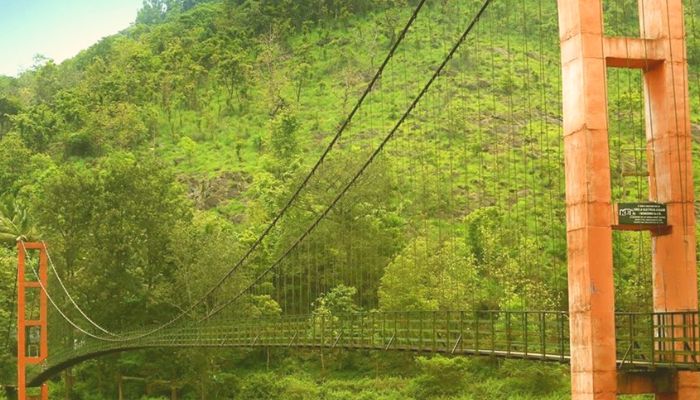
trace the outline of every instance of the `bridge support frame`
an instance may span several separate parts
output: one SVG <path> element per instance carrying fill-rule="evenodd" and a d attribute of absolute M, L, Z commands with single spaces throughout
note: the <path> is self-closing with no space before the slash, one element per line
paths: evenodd
<path fill-rule="evenodd" d="M 612 245 L 612 227 L 615 221 L 612 204 L 608 138 L 607 67 L 638 68 L 644 72 L 647 148 L 650 200 L 667 204 L 670 231 L 652 233 L 654 311 L 697 311 L 697 289 L 694 200 L 686 51 L 682 0 L 639 0 L 641 38 L 622 38 L 604 37 L 602 0 L 558 0 L 563 82 L 563 102 L 566 187 L 572 394 L 574 400 L 615 399 L 617 394 Z M 668 400 L 700 398 L 700 374 L 690 372 L 678 372 L 675 391 L 655 394 L 658 400 Z"/>
<path fill-rule="evenodd" d="M 48 287 L 48 258 L 45 243 L 32 243 L 18 242 L 17 296 L 17 394 L 18 400 L 29 400 L 33 399 L 48 400 L 48 384 L 41 385 L 39 397 L 29 396 L 27 392 L 26 379 L 26 366 L 44 363 L 48 355 L 48 296 L 44 289 Z M 26 311 L 28 290 L 33 290 L 38 293 L 39 305 L 39 312 L 38 319 L 27 319 Z M 35 355 L 27 354 L 27 328 L 38 328 L 40 333 L 38 351 Z M 27 272 L 27 255 L 28 250 L 38 250 L 39 258 L 38 271 L 31 271 L 33 267 L 29 267 L 31 272 Z M 39 274 L 37 279 L 35 273 Z"/>
<path fill-rule="evenodd" d="M 636 372 L 624 372 L 618 373 L 618 378 L 617 382 L 619 394 L 636 395 L 657 393 L 658 394 L 672 394 L 678 392 L 678 372 L 671 370 L 660 370 L 656 371 Z"/>

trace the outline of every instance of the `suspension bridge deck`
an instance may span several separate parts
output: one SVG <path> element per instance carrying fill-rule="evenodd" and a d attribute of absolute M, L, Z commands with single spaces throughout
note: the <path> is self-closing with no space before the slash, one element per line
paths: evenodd
<path fill-rule="evenodd" d="M 488 311 L 479 312 L 438 311 L 432 312 L 379 312 L 347 314 L 342 316 L 322 315 L 302 315 L 233 320 L 216 320 L 174 325 L 149 336 L 135 330 L 109 343 L 88 338 L 75 339 L 72 347 L 66 347 L 51 354 L 46 364 L 30 370 L 28 376 L 29 385 L 39 385 L 62 370 L 85 360 L 112 353 L 150 348 L 193 347 L 251 348 L 255 347 L 400 351 L 536 360 L 551 362 L 568 363 L 570 359 L 569 344 L 569 318 L 566 312 Z M 616 317 L 618 368 L 627 370 L 669 368 L 680 370 L 700 370 L 700 341 L 698 337 L 700 314 L 696 312 L 683 313 L 618 313 Z"/>

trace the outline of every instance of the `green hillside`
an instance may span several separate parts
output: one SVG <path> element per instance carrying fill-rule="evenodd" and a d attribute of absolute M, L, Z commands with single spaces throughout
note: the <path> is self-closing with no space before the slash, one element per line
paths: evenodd
<path fill-rule="evenodd" d="M 404 39 L 399 36 L 418 0 L 147 0 L 133 25 L 58 65 L 43 58 L 17 78 L 0 77 L 0 219 L 0 326 L 7 327 L 6 345 L 0 356 L 0 383 L 13 383 L 15 239 L 47 240 L 55 265 L 85 311 L 109 329 L 139 327 L 165 321 L 194 303 L 244 254 L 290 197 L 338 131 L 397 40 L 403 41 L 353 120 L 294 205 L 237 276 L 195 310 L 206 314 L 269 266 L 302 233 L 353 175 L 397 122 L 467 26 L 482 3 L 475 1 L 429 1 Z M 313 300 L 309 312 L 393 310 L 567 309 L 561 137 L 561 84 L 555 3 L 538 0 L 503 0 L 493 3 L 426 95 L 366 172 L 298 252 L 292 274 L 311 266 L 362 265 L 360 276 L 330 276 L 331 287 L 318 293 L 300 281 L 297 290 Z M 115 399 L 120 375 L 146 379 L 125 381 L 126 399 L 165 398 L 173 384 L 185 399 L 568 399 L 568 367 L 548 364 L 379 353 L 185 349 L 127 353 L 85 362 L 51 383 L 53 396 L 88 400 Z M 610 71 L 611 158 L 615 201 L 645 199 L 647 182 L 631 172 L 645 168 L 641 79 L 639 72 Z M 651 306 L 649 238 L 637 233 L 614 236 L 618 310 L 648 311 Z M 687 0 L 693 133 L 697 150 L 700 132 L 700 1 Z M 286 285 L 281 296 L 253 296 L 232 313 L 307 312 L 287 303 Z M 605 6 L 610 20 L 628 28 L 634 19 L 623 0 Z M 324 260 L 311 259 L 310 249 L 326 249 Z"/>

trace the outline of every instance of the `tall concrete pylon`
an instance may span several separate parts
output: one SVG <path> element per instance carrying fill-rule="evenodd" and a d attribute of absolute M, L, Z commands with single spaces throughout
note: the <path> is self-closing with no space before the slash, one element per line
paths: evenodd
<path fill-rule="evenodd" d="M 48 284 L 48 256 L 45 243 L 35 243 L 24 242 L 18 241 L 17 299 L 17 400 L 48 400 L 48 384 L 40 385 L 38 397 L 29 395 L 26 385 L 26 366 L 31 365 L 40 365 L 45 362 L 48 355 L 48 295 L 46 291 Z M 28 308 L 28 295 L 30 291 L 34 291 L 34 295 L 39 299 L 37 314 L 31 313 L 27 314 Z M 38 266 L 27 266 L 29 250 L 36 251 L 38 255 Z M 31 329 L 38 332 L 36 343 L 29 343 L 28 339 L 32 338 Z M 29 347 L 33 347 L 33 352 L 29 353 Z M 39 319 L 31 319 L 35 316 Z"/>
<path fill-rule="evenodd" d="M 654 311 L 694 311 L 698 308 L 696 266 L 695 225 L 687 61 L 682 0 L 639 0 L 640 38 L 605 37 L 603 26 L 603 9 L 601 0 L 558 0 L 563 82 L 563 123 L 565 155 L 569 294 L 571 353 L 572 395 L 573 400 L 615 399 L 618 394 L 653 392 L 659 400 L 700 399 L 700 374 L 693 372 L 673 373 L 671 389 L 660 393 L 648 375 L 639 379 L 621 379 L 616 370 L 615 318 L 612 245 L 612 231 L 617 223 L 612 204 L 608 137 L 607 68 L 638 68 L 644 73 L 644 85 L 650 201 L 667 204 L 669 229 L 652 232 Z"/>

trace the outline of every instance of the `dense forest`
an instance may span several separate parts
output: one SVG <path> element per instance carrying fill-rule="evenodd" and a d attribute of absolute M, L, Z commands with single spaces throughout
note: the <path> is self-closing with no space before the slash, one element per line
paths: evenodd
<path fill-rule="evenodd" d="M 87 313 L 112 330 L 159 323 L 186 308 L 249 249 L 320 156 L 394 44 L 418 0 L 147 0 L 131 26 L 60 64 L 38 55 L 33 66 L 15 78 L 0 76 L 0 304 L 0 326 L 6 329 L 0 364 L 0 383 L 11 385 L 15 378 L 14 304 L 17 238 L 47 241 L 55 265 Z M 338 285 L 322 294 L 314 292 L 311 312 L 391 310 L 566 309 L 566 257 L 563 217 L 559 59 L 555 4 L 541 0 L 496 0 L 491 13 L 454 58 L 438 94 L 428 95 L 416 115 L 365 176 L 369 177 L 349 198 L 354 204 L 332 214 L 335 225 L 322 226 L 307 248 L 324 248 L 341 259 L 361 253 L 361 258 L 343 262 L 367 265 L 370 283 Z M 121 380 L 126 399 L 166 399 L 174 386 L 182 399 L 568 399 L 568 367 L 554 364 L 394 353 L 280 350 L 180 349 L 143 351 L 107 356 L 78 365 L 50 383 L 53 397 L 88 400 L 114 399 Z M 305 191 L 299 206 L 263 246 L 250 265 L 257 272 L 275 259 L 368 156 L 432 73 L 479 7 L 478 1 L 427 1 L 426 10 L 381 79 L 375 95 L 352 123 L 352 132 Z M 643 140 L 643 111 L 640 74 L 618 70 L 610 73 L 612 162 L 616 200 L 644 199 L 647 184 L 630 172 L 645 164 L 643 151 L 623 152 L 621 142 Z M 636 234 L 615 236 L 617 308 L 628 311 L 648 311 L 651 301 L 648 237 Z M 689 0 L 687 4 L 693 133 L 696 148 L 700 134 L 700 2 Z M 630 0 L 607 3 L 608 20 L 631 26 Z M 290 306 L 270 297 L 255 312 L 277 312 Z M 362 250 L 357 254 L 342 250 L 348 241 Z M 478 93 L 478 103 L 458 93 Z"/>

